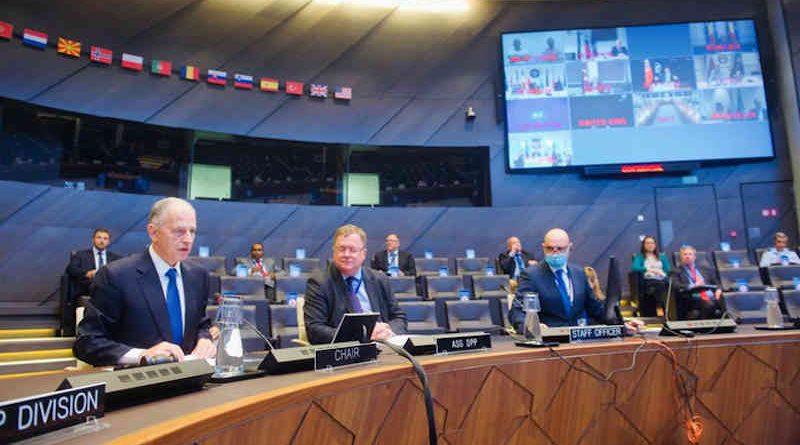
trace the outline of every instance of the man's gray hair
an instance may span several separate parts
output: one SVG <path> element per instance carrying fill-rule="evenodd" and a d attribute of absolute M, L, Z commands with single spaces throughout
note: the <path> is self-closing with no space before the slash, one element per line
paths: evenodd
<path fill-rule="evenodd" d="M 151 208 L 148 218 L 148 223 L 157 226 L 161 224 L 164 216 L 171 208 L 182 207 L 190 209 L 195 212 L 194 208 L 188 201 L 174 197 L 168 197 L 156 201 Z"/>

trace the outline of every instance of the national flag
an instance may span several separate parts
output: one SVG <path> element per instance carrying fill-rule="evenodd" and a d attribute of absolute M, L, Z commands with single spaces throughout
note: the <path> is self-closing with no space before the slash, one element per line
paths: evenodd
<path fill-rule="evenodd" d="M 164 76 L 171 76 L 172 72 L 172 62 L 170 61 L 155 59 L 151 61 L 151 73 Z"/>
<path fill-rule="evenodd" d="M 91 46 L 90 59 L 95 62 L 108 65 L 112 64 L 113 53 L 111 50 L 104 48 L 96 46 Z"/>
<path fill-rule="evenodd" d="M 124 68 L 137 71 L 143 71 L 143 57 L 126 53 L 123 53 L 122 56 L 121 66 Z"/>
<path fill-rule="evenodd" d="M 81 49 L 81 43 L 77 41 L 70 40 L 59 36 L 57 46 L 57 53 L 72 57 L 80 57 Z"/>
<path fill-rule="evenodd" d="M 9 40 L 12 38 L 13 30 L 13 25 L 9 23 L 1 21 L 0 22 L 0 38 L 3 38 Z"/>
<path fill-rule="evenodd" d="M 294 95 L 303 95 L 303 82 L 287 81 L 285 85 L 285 89 L 287 94 Z"/>
<path fill-rule="evenodd" d="M 250 89 L 254 88 L 253 87 L 253 76 L 242 74 L 236 73 L 234 76 L 234 88 Z"/>
<path fill-rule="evenodd" d="M 313 97 L 326 98 L 328 97 L 328 86 L 320 84 L 310 84 L 309 96 Z"/>
<path fill-rule="evenodd" d="M 338 86 L 335 88 L 334 97 L 336 99 L 348 100 L 352 99 L 352 88 L 350 87 L 342 87 Z"/>
<path fill-rule="evenodd" d="M 197 81 L 199 78 L 199 69 L 195 66 L 188 65 L 184 65 L 181 69 L 181 78 L 192 81 Z"/>
<path fill-rule="evenodd" d="M 260 83 L 260 89 L 263 91 L 274 92 L 278 91 L 279 87 L 279 82 L 277 79 L 269 78 L 261 78 Z"/>
<path fill-rule="evenodd" d="M 211 84 L 220 85 L 226 85 L 227 81 L 227 72 L 223 71 L 209 69 L 207 73 L 207 82 Z"/>
<path fill-rule="evenodd" d="M 44 33 L 30 29 L 24 29 L 23 34 L 23 42 L 27 45 L 42 49 L 44 49 L 47 45 L 48 39 L 48 35 Z"/>

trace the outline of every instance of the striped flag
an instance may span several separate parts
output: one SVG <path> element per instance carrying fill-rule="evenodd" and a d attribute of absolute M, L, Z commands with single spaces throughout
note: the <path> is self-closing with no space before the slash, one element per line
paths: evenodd
<path fill-rule="evenodd" d="M 30 29 L 25 28 L 23 32 L 23 41 L 26 45 L 38 48 L 43 49 L 47 46 L 48 39 L 48 35 L 44 33 Z"/>
<path fill-rule="evenodd" d="M 13 30 L 13 25 L 9 23 L 1 21 L 0 22 L 0 38 L 6 39 L 9 40 L 12 38 Z"/>
<path fill-rule="evenodd" d="M 59 36 L 57 44 L 57 53 L 72 57 L 80 57 L 81 49 L 81 43 L 77 41 L 70 40 Z"/>
<path fill-rule="evenodd" d="M 181 69 L 181 78 L 186 80 L 195 81 L 199 80 L 199 69 L 195 66 L 188 65 L 184 65 Z"/>
<path fill-rule="evenodd" d="M 292 95 L 303 95 L 303 83 L 301 82 L 290 81 L 286 81 L 285 86 L 286 93 Z"/>
<path fill-rule="evenodd" d="M 352 88 L 350 87 L 342 87 L 338 86 L 335 88 L 334 97 L 335 99 L 348 100 L 352 99 Z"/>
<path fill-rule="evenodd" d="M 320 84 L 310 84 L 309 95 L 310 97 L 327 98 L 328 96 L 328 86 Z"/>
<path fill-rule="evenodd" d="M 124 68 L 136 71 L 143 71 L 143 57 L 126 53 L 123 53 L 122 56 L 121 66 Z"/>
<path fill-rule="evenodd" d="M 170 61 L 155 59 L 151 61 L 151 73 L 154 74 L 170 77 L 172 73 L 172 62 Z"/>
<path fill-rule="evenodd" d="M 207 73 L 207 82 L 211 84 L 218 85 L 226 85 L 227 81 L 227 72 L 223 71 L 209 69 Z"/>
<path fill-rule="evenodd" d="M 242 74 L 236 73 L 234 76 L 234 87 L 244 89 L 253 89 L 253 76 Z"/>
<path fill-rule="evenodd" d="M 102 64 L 109 65 L 112 63 L 113 53 L 110 49 L 95 46 L 91 46 L 90 59 L 95 62 Z"/>
<path fill-rule="evenodd" d="M 260 89 L 263 91 L 274 92 L 278 91 L 279 87 L 279 82 L 277 79 L 269 78 L 261 78 L 260 83 Z"/>

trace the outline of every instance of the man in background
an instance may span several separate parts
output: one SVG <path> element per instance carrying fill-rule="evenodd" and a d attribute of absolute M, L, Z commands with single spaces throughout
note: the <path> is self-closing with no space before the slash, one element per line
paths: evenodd
<path fill-rule="evenodd" d="M 498 258 L 498 262 L 500 269 L 500 273 L 508 275 L 515 280 L 524 269 L 537 263 L 532 254 L 528 251 L 524 250 L 518 237 L 512 236 L 506 240 L 507 250 L 499 254 Z"/>
<path fill-rule="evenodd" d="M 415 261 L 411 253 L 399 249 L 400 241 L 397 234 L 391 233 L 385 238 L 385 250 L 380 251 L 375 254 L 371 262 L 371 268 L 382 271 L 388 274 L 391 267 L 396 267 L 400 276 L 412 276 L 416 275 Z"/>
<path fill-rule="evenodd" d="M 795 251 L 788 248 L 789 236 L 782 232 L 776 232 L 773 239 L 774 247 L 768 250 L 763 253 L 759 263 L 759 267 L 767 267 L 775 265 L 779 265 L 800 264 L 800 258 Z"/>

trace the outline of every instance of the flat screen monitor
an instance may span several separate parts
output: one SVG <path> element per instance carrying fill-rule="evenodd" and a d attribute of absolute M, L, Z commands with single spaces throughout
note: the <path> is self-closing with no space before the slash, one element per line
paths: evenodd
<path fill-rule="evenodd" d="M 507 168 L 510 172 L 586 166 L 770 158 L 774 153 L 757 35 L 754 20 L 740 20 L 663 24 L 597 29 L 575 29 L 506 33 L 502 35 Z"/>
<path fill-rule="evenodd" d="M 374 313 L 346 313 L 340 322 L 335 332 L 332 343 L 353 342 L 353 341 L 362 342 L 369 342 L 373 330 L 380 314 Z"/>

